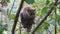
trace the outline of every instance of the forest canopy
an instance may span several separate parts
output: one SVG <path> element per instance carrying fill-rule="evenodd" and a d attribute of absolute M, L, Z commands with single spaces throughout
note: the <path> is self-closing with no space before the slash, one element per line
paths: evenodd
<path fill-rule="evenodd" d="M 0 0 L 0 34 L 60 34 L 60 0 Z M 20 19 L 22 18 L 20 17 L 20 13 L 22 9 L 24 6 L 28 6 L 28 5 L 36 10 L 36 15 L 35 15 L 35 24 L 32 25 L 31 31 L 29 32 L 26 31 L 26 29 L 22 27 L 24 25 L 21 24 L 21 20 Z M 25 17 L 25 14 L 24 17 Z M 28 19 L 28 18 L 25 18 Z M 29 23 L 31 23 L 29 22 Z M 28 17 L 28 16 L 27 16 Z M 28 21 L 28 20 L 27 20 Z M 25 24 L 25 23 L 24 24 Z"/>

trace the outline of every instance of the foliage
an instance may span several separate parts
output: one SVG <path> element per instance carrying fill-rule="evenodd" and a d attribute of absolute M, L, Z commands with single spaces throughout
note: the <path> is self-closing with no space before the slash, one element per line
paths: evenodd
<path fill-rule="evenodd" d="M 10 0 L 5 0 L 9 3 L 10 3 Z"/>
<path fill-rule="evenodd" d="M 4 30 L 7 31 L 7 24 L 3 25 L 0 25 L 0 34 L 2 34 Z"/>
<path fill-rule="evenodd" d="M 34 26 L 32 26 L 33 28 L 32 29 L 36 28 L 34 26 L 36 26 L 38 24 L 38 22 L 40 22 L 43 19 L 43 16 L 45 16 L 46 13 L 47 13 L 47 10 L 49 10 L 52 6 L 55 0 L 25 0 L 26 3 L 24 3 L 26 6 L 27 4 L 33 7 L 33 8 L 36 8 L 36 17 L 37 18 L 36 21 L 37 21 L 37 23 Z M 45 20 L 45 22 L 38 28 L 37 31 L 35 32 L 35 34 L 45 33 L 44 34 L 48 32 L 46 30 L 48 30 L 50 27 L 52 30 L 51 32 L 53 34 L 54 33 L 54 28 L 55 28 L 55 22 L 57 23 L 57 28 L 58 28 L 57 31 L 60 30 L 59 28 L 60 27 L 60 5 L 57 6 L 56 8 L 56 13 L 57 15 L 55 16 L 55 12 L 53 12 L 47 17 L 47 20 Z M 14 17 L 15 17 L 17 11 L 16 10 L 15 8 L 13 8 L 13 10 L 11 11 L 12 13 L 8 13 L 8 16 L 10 21 L 12 20 L 14 21 Z M 0 34 L 2 34 L 4 30 L 9 31 L 7 30 L 8 27 L 7 27 L 7 24 L 4 25 L 2 26 L 2 24 L 0 25 Z M 11 3 L 13 1 L 7 0 L 8 3 Z M 22 31 L 23 34 L 27 34 L 27 32 L 24 32 Z M 10 6 L 7 7 L 12 8 L 10 7 L 12 5 L 10 4 Z M 18 0 L 16 1 L 16 3 L 19 3 L 17 2 Z M 14 6 L 14 7 L 18 7 L 18 6 Z M 57 19 L 55 18 L 57 16 Z M 58 21 L 55 21 L 55 19 Z M 11 24 L 14 22 L 11 22 Z M 18 28 L 19 26 L 16 27 Z M 58 34 L 59 32 L 56 33 Z M 46 32 L 44 33 L 44 31 Z M 18 5 L 18 4 L 15 4 Z M 8 10 L 9 11 L 9 10 Z M 53 10 L 54 11 L 54 10 Z M 19 25 L 19 24 L 18 24 Z"/>
<path fill-rule="evenodd" d="M 29 4 L 35 3 L 34 2 L 34 0 L 24 0 Z"/>

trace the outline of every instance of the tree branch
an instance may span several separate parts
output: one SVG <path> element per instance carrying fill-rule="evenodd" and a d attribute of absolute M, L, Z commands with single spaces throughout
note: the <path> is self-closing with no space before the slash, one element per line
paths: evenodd
<path fill-rule="evenodd" d="M 54 10 L 56 8 L 58 0 L 55 0 L 55 2 L 51 8 L 49 9 L 47 13 L 40 22 L 36 27 L 31 33 L 31 34 L 35 34 L 34 33 L 39 27 L 39 26 L 43 25 L 42 24 L 47 18 L 51 13 L 53 9 Z"/>
<path fill-rule="evenodd" d="M 23 5 L 24 0 L 21 0 L 21 3 L 18 9 L 18 11 L 15 17 L 13 26 L 12 30 L 12 34 L 14 34 L 14 29 L 15 31 L 16 25 L 18 20 L 19 14 Z"/>

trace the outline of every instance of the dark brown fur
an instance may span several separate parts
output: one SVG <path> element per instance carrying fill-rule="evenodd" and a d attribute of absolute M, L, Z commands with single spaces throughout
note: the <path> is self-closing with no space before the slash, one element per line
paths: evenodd
<path fill-rule="evenodd" d="M 23 7 L 21 13 L 20 14 L 21 18 L 21 22 L 24 28 L 27 28 L 28 33 L 30 31 L 31 31 L 32 24 L 36 23 L 34 22 L 35 18 L 35 11 L 36 13 L 35 9 L 33 9 L 29 6 L 25 6 L 27 7 Z"/>

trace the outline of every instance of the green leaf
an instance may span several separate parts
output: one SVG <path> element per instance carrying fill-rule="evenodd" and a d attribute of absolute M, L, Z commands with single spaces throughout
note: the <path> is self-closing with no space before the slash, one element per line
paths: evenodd
<path fill-rule="evenodd" d="M 59 13 L 60 11 L 60 5 L 58 5 Z"/>
<path fill-rule="evenodd" d="M 46 3 L 47 6 L 50 2 L 51 1 L 47 0 Z"/>
<path fill-rule="evenodd" d="M 7 0 L 8 3 L 10 3 L 10 0 Z"/>
<path fill-rule="evenodd" d="M 23 34 L 29 34 L 29 32 L 23 32 Z"/>
<path fill-rule="evenodd" d="M 9 18 L 10 19 L 14 19 L 14 14 L 11 14 Z"/>
<path fill-rule="evenodd" d="M 45 30 L 46 29 L 47 30 L 50 25 L 48 23 L 44 22 L 43 25 Z"/>
<path fill-rule="evenodd" d="M 41 26 L 37 29 L 37 32 L 41 32 L 43 30 Z"/>
<path fill-rule="evenodd" d="M 0 34 L 2 34 L 3 33 L 2 26 L 0 26 Z"/>
<path fill-rule="evenodd" d="M 53 4 L 53 2 L 50 2 L 49 5 L 50 8 Z"/>
<path fill-rule="evenodd" d="M 43 15 L 47 12 L 48 8 L 49 7 L 44 7 L 43 9 L 42 7 L 41 14 Z"/>
<path fill-rule="evenodd" d="M 29 4 L 33 4 L 34 2 L 34 0 L 24 0 Z"/>
<path fill-rule="evenodd" d="M 4 26 L 4 30 L 6 30 L 7 32 L 8 26 L 6 23 Z"/>
<path fill-rule="evenodd" d="M 39 16 L 41 12 L 40 10 L 42 10 L 37 8 L 37 10 L 36 15 Z"/>
<path fill-rule="evenodd" d="M 58 25 L 60 26 L 60 16 L 57 16 Z"/>
<path fill-rule="evenodd" d="M 50 19 L 52 20 L 47 20 L 47 24 L 48 23 L 55 26 L 55 19 Z"/>

